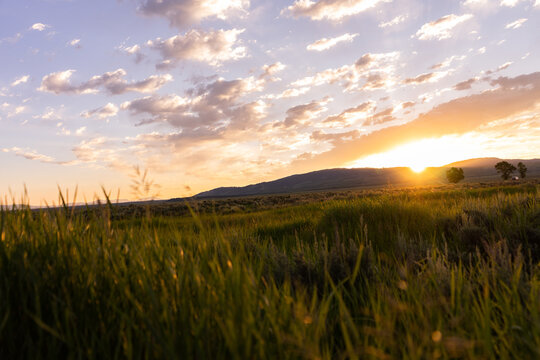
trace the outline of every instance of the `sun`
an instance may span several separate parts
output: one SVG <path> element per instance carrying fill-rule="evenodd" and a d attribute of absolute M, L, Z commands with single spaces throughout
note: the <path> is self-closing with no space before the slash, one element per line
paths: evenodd
<path fill-rule="evenodd" d="M 482 151 L 477 145 L 480 139 L 469 136 L 446 136 L 439 138 L 426 138 L 397 146 L 385 152 L 374 154 L 356 161 L 352 163 L 352 167 L 409 167 L 414 173 L 421 173 L 428 167 L 435 167 L 442 166 L 457 161 L 473 157 L 478 157 L 482 155 Z"/>
<path fill-rule="evenodd" d="M 427 167 L 419 164 L 415 164 L 415 165 L 408 166 L 412 171 L 416 173 L 420 173 L 424 171 L 426 168 Z"/>

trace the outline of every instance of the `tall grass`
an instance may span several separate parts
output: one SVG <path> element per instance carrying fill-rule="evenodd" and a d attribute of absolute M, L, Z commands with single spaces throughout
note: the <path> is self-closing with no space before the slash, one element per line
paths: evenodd
<path fill-rule="evenodd" d="M 56 209 L 31 210 L 28 206 L 0 206 L 0 358 L 27 358 L 239 358 L 375 358 L 540 358 L 540 203 L 535 186 L 492 189 L 391 192 L 370 196 L 231 214 L 205 213 L 189 216 L 127 215 L 109 202 L 98 208 L 77 209 L 66 204 Z"/>

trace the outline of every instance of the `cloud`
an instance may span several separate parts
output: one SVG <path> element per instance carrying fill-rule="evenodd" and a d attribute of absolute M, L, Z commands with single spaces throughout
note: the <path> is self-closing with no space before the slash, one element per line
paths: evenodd
<path fill-rule="evenodd" d="M 403 109 L 406 109 L 414 107 L 416 104 L 417 103 L 410 101 L 406 101 L 408 102 L 404 102 L 399 106 Z"/>
<path fill-rule="evenodd" d="M 38 160 L 44 162 L 51 163 L 56 161 L 52 158 L 52 157 L 37 153 L 36 151 L 32 150 L 26 150 L 26 151 L 20 148 L 16 147 L 11 147 L 13 148 L 3 148 L 2 151 L 6 153 L 14 153 L 15 155 L 23 157 L 30 160 Z"/>
<path fill-rule="evenodd" d="M 355 125 L 361 125 L 370 115 L 375 109 L 376 103 L 372 101 L 366 101 L 355 107 L 349 108 L 341 112 L 340 114 L 327 117 L 322 123 L 332 126 L 330 127 L 345 127 Z"/>
<path fill-rule="evenodd" d="M 457 61 L 463 60 L 467 57 L 465 55 L 459 56 L 455 55 L 445 59 L 445 60 L 430 67 L 430 69 L 434 70 L 437 69 L 449 67 L 452 63 L 452 62 Z"/>
<path fill-rule="evenodd" d="M 127 47 L 122 45 L 117 48 L 118 49 L 130 55 L 134 56 L 134 60 L 137 64 L 139 63 L 146 58 L 146 54 L 145 56 L 141 51 L 141 47 L 139 45 L 135 44 L 135 45 Z"/>
<path fill-rule="evenodd" d="M 56 108 L 56 109 L 50 106 L 46 107 L 42 114 L 35 115 L 31 118 L 36 119 L 41 119 L 44 123 L 48 124 L 52 124 L 52 123 L 62 119 L 65 115 L 63 113 L 65 109 L 64 105 L 63 104 L 60 108 Z"/>
<path fill-rule="evenodd" d="M 514 7 L 520 2 L 522 1 L 518 0 L 501 0 L 500 3 L 501 6 L 512 7 Z"/>
<path fill-rule="evenodd" d="M 10 111 L 7 115 L 7 117 L 12 117 L 18 115 L 22 113 L 26 110 L 26 107 L 22 105 L 18 105 L 20 106 L 15 106 L 12 111 Z M 9 105 L 5 108 L 10 107 L 9 104 L 7 104 Z M 6 104 L 8 103 L 3 103 Z"/>
<path fill-rule="evenodd" d="M 506 62 L 498 67 L 494 70 L 490 70 L 486 71 L 486 74 L 489 75 L 494 73 L 499 72 L 507 68 L 513 64 L 513 62 Z"/>
<path fill-rule="evenodd" d="M 3 42 L 11 43 L 15 43 L 19 41 L 19 40 L 23 38 L 23 35 L 20 33 L 18 33 L 13 36 L 9 37 L 7 37 L 0 39 L 0 44 L 5 43 Z"/>
<path fill-rule="evenodd" d="M 508 118 L 527 111 L 532 111 L 539 105 L 540 93 L 540 72 L 510 78 L 501 77 L 490 82 L 497 88 L 480 93 L 455 99 L 437 106 L 408 123 L 401 125 L 388 127 L 350 140 L 334 140 L 332 149 L 318 155 L 304 157 L 293 162 L 290 166 L 295 171 L 305 171 L 330 167 L 349 162 L 369 155 L 386 151 L 399 145 L 424 138 L 439 137 L 451 134 L 462 134 L 472 131 L 495 121 Z"/>
<path fill-rule="evenodd" d="M 109 103 L 105 105 L 105 106 L 91 110 L 81 113 L 81 116 L 85 118 L 89 118 L 93 116 L 97 116 L 100 119 L 107 119 L 105 118 L 116 116 L 119 110 L 117 106 L 111 103 Z"/>
<path fill-rule="evenodd" d="M 179 113 L 187 110 L 190 103 L 190 99 L 181 97 L 176 95 L 170 95 L 160 96 L 154 95 L 127 102 L 122 104 L 122 109 L 131 111 L 134 114 L 140 114 L 147 113 L 153 116 L 160 117 L 166 119 L 168 115 L 178 114 Z"/>
<path fill-rule="evenodd" d="M 270 167 L 275 167 L 276 161 L 269 162 L 260 150 L 260 146 L 252 141 L 253 137 L 248 134 L 243 137 L 232 137 L 226 131 L 216 136 L 212 135 L 208 136 L 201 133 L 187 135 L 182 132 L 155 132 L 145 133 L 115 141 L 111 139 L 102 139 L 101 143 L 91 144 L 85 144 L 83 151 L 79 150 L 80 155 L 97 162 L 101 162 L 111 166 L 108 154 L 113 153 L 117 156 L 116 163 L 126 163 L 132 153 L 137 155 L 138 161 L 142 161 L 156 174 L 163 172 L 174 174 L 177 183 L 196 184 L 198 189 L 213 186 L 217 182 L 224 185 L 237 183 L 239 178 L 248 179 L 257 176 L 265 176 Z M 125 149 L 130 148 L 130 154 L 126 152 L 116 152 L 117 149 Z M 216 156 L 216 149 L 219 149 L 219 156 Z M 208 172 L 209 167 L 212 171 Z"/>
<path fill-rule="evenodd" d="M 383 22 L 379 23 L 378 27 L 381 28 L 385 28 L 397 25 L 403 22 L 407 19 L 408 16 L 406 15 L 401 15 L 397 16 L 391 20 L 386 22 Z"/>
<path fill-rule="evenodd" d="M 377 125 L 392 121 L 396 119 L 392 114 L 393 114 L 394 110 L 393 108 L 388 108 L 386 109 L 381 111 L 375 114 L 370 118 L 370 123 L 369 121 L 368 125 Z"/>
<path fill-rule="evenodd" d="M 388 89 L 392 88 L 396 83 L 396 79 L 389 75 L 383 72 L 375 72 L 377 73 L 372 73 L 368 75 L 364 84 L 360 89 L 363 90 L 369 90 Z"/>
<path fill-rule="evenodd" d="M 79 39 L 74 39 L 70 41 L 69 40 L 68 45 L 76 48 L 81 48 L 81 43 L 80 45 L 81 40 Z"/>
<path fill-rule="evenodd" d="M 392 87 L 396 82 L 394 74 L 396 69 L 396 62 L 400 55 L 399 51 L 387 53 L 373 54 L 369 53 L 365 54 L 361 57 L 353 64 L 334 69 L 327 69 L 317 73 L 312 76 L 305 77 L 290 84 L 295 87 L 308 87 L 319 86 L 325 84 L 330 84 L 339 83 L 344 86 L 346 91 L 359 90 L 357 89 L 372 90 Z M 364 86 L 361 86 L 361 80 L 365 80 Z"/>
<path fill-rule="evenodd" d="M 473 84 L 477 82 L 479 79 L 475 77 L 476 78 L 471 78 L 467 80 L 461 82 L 457 84 L 452 88 L 455 90 L 461 91 L 463 90 L 467 90 L 471 89 Z"/>
<path fill-rule="evenodd" d="M 94 137 L 94 138 L 82 140 L 79 144 L 72 149 L 73 153 L 77 159 L 71 162 L 76 163 L 82 163 L 93 166 L 98 166 L 102 163 L 109 167 L 119 170 L 129 171 L 132 170 L 132 163 L 129 155 L 136 153 L 138 149 L 132 146 L 127 146 L 125 141 L 121 144 L 117 143 L 112 139 L 101 137 Z"/>
<path fill-rule="evenodd" d="M 17 156 L 23 157 L 29 160 L 34 160 L 46 163 L 61 165 L 74 165 L 78 162 L 74 161 L 59 161 L 52 157 L 47 155 L 41 154 L 35 150 L 29 149 L 22 149 L 18 147 L 13 147 L 9 148 L 4 148 L 1 150 L 5 153 L 12 153 Z"/>
<path fill-rule="evenodd" d="M 403 81 L 404 84 L 416 84 L 416 85 L 430 82 L 431 83 L 435 82 L 446 76 L 449 72 L 448 71 L 444 71 L 442 72 L 434 72 L 421 74 L 413 78 L 408 78 Z"/>
<path fill-rule="evenodd" d="M 341 42 L 351 42 L 360 34 L 351 34 L 347 33 L 340 36 L 332 38 L 322 38 L 307 46 L 307 50 L 316 51 L 322 51 L 327 50 Z"/>
<path fill-rule="evenodd" d="M 415 36 L 421 40 L 441 40 L 450 38 L 452 35 L 452 30 L 458 25 L 472 18 L 474 16 L 471 14 L 466 14 L 459 16 L 452 14 L 441 17 L 437 20 L 424 24 L 417 32 Z"/>
<path fill-rule="evenodd" d="M 490 0 L 467 0 L 462 3 L 463 6 L 472 7 L 479 7 L 488 5 L 489 1 Z"/>
<path fill-rule="evenodd" d="M 506 25 L 505 28 L 506 29 L 517 29 L 521 27 L 528 19 L 524 18 L 521 18 L 517 20 Z"/>
<path fill-rule="evenodd" d="M 146 118 L 140 121 L 140 125 L 152 123 L 165 123 L 171 126 L 182 129 L 184 135 L 199 129 L 197 134 L 207 133 L 211 135 L 227 129 L 240 128 L 253 125 L 265 112 L 265 103 L 262 101 L 247 103 L 240 101 L 248 94 L 262 90 L 266 80 L 251 77 L 233 80 L 218 79 L 209 83 L 203 83 L 194 88 L 187 91 L 185 98 L 177 95 L 153 96 L 138 99 L 122 104 L 121 108 L 129 111 L 133 115 L 150 115 L 150 118 Z"/>
<path fill-rule="evenodd" d="M 250 0 L 144 0 L 138 9 L 143 14 L 149 16 L 158 16 L 167 18 L 172 26 L 183 28 L 189 25 L 197 23 L 204 19 L 213 17 L 221 19 L 226 19 L 231 16 L 246 14 L 250 4 Z"/>
<path fill-rule="evenodd" d="M 46 24 L 40 23 L 34 23 L 29 29 L 29 30 L 44 31 L 46 29 L 51 27 L 51 26 Z"/>
<path fill-rule="evenodd" d="M 23 83 L 26 83 L 29 79 L 29 75 L 25 75 L 18 78 L 11 83 L 11 86 L 14 87 L 19 85 Z"/>
<path fill-rule="evenodd" d="M 238 39 L 238 35 L 244 32 L 244 29 L 234 29 L 230 30 L 221 30 L 213 31 L 191 30 L 183 35 L 177 35 L 164 40 L 159 38 L 153 41 L 148 41 L 147 45 L 161 54 L 164 63 L 169 62 L 169 65 L 182 60 L 190 60 L 204 62 L 214 66 L 218 65 L 226 61 L 239 59 L 246 56 L 246 48 L 242 46 L 237 46 Z"/>
<path fill-rule="evenodd" d="M 88 127 L 84 126 L 79 128 L 75 131 L 75 135 L 80 136 L 84 134 L 86 132 L 87 128 Z"/>
<path fill-rule="evenodd" d="M 269 65 L 265 65 L 262 67 L 263 73 L 258 77 L 261 79 L 268 79 L 271 81 L 277 81 L 281 79 L 274 77 L 274 73 L 275 74 L 282 71 L 286 66 L 280 62 L 277 62 Z"/>
<path fill-rule="evenodd" d="M 306 87 L 296 88 L 290 88 L 285 90 L 281 93 L 276 95 L 272 94 L 266 95 L 265 98 L 272 99 L 280 99 L 296 97 L 307 93 L 311 88 L 307 86 Z"/>
<path fill-rule="evenodd" d="M 404 83 L 407 84 L 419 84 L 423 83 L 428 82 L 433 78 L 435 73 L 425 73 L 412 78 L 408 78 L 404 80 Z"/>
<path fill-rule="evenodd" d="M 325 84 L 331 84 L 335 83 L 339 81 L 350 79 L 354 76 L 354 66 L 349 65 L 345 65 L 335 69 L 327 69 L 317 73 L 312 76 L 305 77 L 294 82 L 290 85 L 297 87 L 314 86 L 319 86 Z"/>
<path fill-rule="evenodd" d="M 286 117 L 282 124 L 277 124 L 274 126 L 282 125 L 287 128 L 294 127 L 296 128 L 300 126 L 306 125 L 310 125 L 319 115 L 328 110 L 326 106 L 333 99 L 326 97 L 324 99 L 311 101 L 310 103 L 298 105 L 288 109 L 286 112 Z"/>
<path fill-rule="evenodd" d="M 115 71 L 106 73 L 98 76 L 94 76 L 87 81 L 77 85 L 73 85 L 70 80 L 75 70 L 69 70 L 52 73 L 43 77 L 41 86 L 38 90 L 46 92 L 51 92 L 57 94 L 63 93 L 70 94 L 77 94 L 96 93 L 101 86 L 110 94 L 116 95 L 131 91 L 136 92 L 147 93 L 156 91 L 168 82 L 172 81 L 172 76 L 168 74 L 162 75 L 153 75 L 146 79 L 141 81 L 128 83 L 124 78 L 126 74 L 125 70 L 121 69 Z"/>
<path fill-rule="evenodd" d="M 376 6 L 377 5 L 382 2 L 388 2 L 392 0 L 321 0 L 317 1 L 307 0 L 296 0 L 294 4 L 282 10 L 282 14 L 289 13 L 296 18 L 303 16 L 309 17 L 312 20 L 327 20 L 338 21 L 346 17 L 358 14 Z"/>

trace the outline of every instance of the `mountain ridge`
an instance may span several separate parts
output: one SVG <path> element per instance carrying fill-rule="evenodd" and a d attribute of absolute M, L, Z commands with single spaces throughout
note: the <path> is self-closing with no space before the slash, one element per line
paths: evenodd
<path fill-rule="evenodd" d="M 499 176 L 493 166 L 500 161 L 507 161 L 515 165 L 521 161 L 529 168 L 528 175 L 533 176 L 540 176 L 540 159 L 501 159 L 493 157 L 469 159 L 452 163 L 439 167 L 426 168 L 422 173 L 417 174 L 407 167 L 375 168 L 339 168 L 318 170 L 301 174 L 295 174 L 269 181 L 252 184 L 244 186 L 220 187 L 199 193 L 191 197 L 197 199 L 265 195 L 300 192 L 360 188 L 397 185 L 432 184 L 446 183 L 445 170 L 451 167 L 463 167 L 465 174 L 466 180 L 475 180 L 480 181 L 490 179 L 496 180 Z M 175 198 L 168 201 L 180 200 Z"/>

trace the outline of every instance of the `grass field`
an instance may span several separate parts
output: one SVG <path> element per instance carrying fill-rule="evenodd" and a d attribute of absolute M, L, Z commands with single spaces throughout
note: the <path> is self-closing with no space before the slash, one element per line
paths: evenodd
<path fill-rule="evenodd" d="M 32 210 L 28 207 L 1 206 L 0 215 L 0 353 L 1 359 L 32 358 L 108 358 L 287 359 L 291 358 L 328 359 L 524 358 L 540 358 L 540 198 L 538 183 L 470 188 L 442 187 L 437 188 L 289 195 L 192 203 L 192 215 L 186 203 L 142 207 L 105 204 L 99 207 L 77 208 L 68 205 L 55 209 Z"/>

